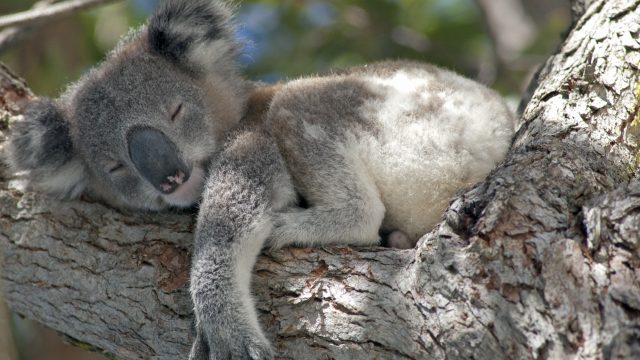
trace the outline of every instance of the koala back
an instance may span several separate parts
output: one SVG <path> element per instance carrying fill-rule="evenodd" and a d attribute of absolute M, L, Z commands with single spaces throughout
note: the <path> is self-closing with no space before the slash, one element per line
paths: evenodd
<path fill-rule="evenodd" d="M 383 231 L 401 230 L 414 241 L 436 225 L 454 194 L 483 179 L 504 157 L 510 145 L 515 123 L 514 116 L 497 93 L 478 83 L 436 66 L 408 61 L 386 61 L 334 72 L 323 77 L 303 78 L 286 84 L 274 97 L 268 114 L 267 121 L 283 152 L 297 190 L 311 203 L 325 204 L 329 198 L 346 199 L 370 199 L 365 208 L 372 209 L 379 199 L 384 207 Z M 357 193 L 351 183 L 372 184 L 366 196 Z M 351 178 L 345 183 L 345 173 Z"/>

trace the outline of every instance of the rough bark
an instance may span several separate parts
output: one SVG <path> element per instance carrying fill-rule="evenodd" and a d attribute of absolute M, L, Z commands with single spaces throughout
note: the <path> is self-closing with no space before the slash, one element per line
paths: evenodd
<path fill-rule="evenodd" d="M 256 267 L 254 289 L 262 322 L 282 359 L 450 358 L 507 359 L 552 358 L 640 358 L 640 184 L 638 176 L 640 133 L 640 88 L 637 70 L 640 66 L 640 0 L 597 0 L 575 2 L 583 12 L 557 53 L 548 60 L 536 79 L 537 88 L 522 115 L 520 127 L 506 161 L 483 182 L 454 200 L 443 221 L 412 250 L 330 248 L 322 249 L 287 249 L 262 255 Z M 13 190 L 4 182 L 0 191 L 0 243 L 4 258 L 4 291 L 11 309 L 120 358 L 184 359 L 190 339 L 191 306 L 186 289 L 193 218 L 190 214 L 123 214 L 91 201 L 57 202 L 40 195 Z"/>

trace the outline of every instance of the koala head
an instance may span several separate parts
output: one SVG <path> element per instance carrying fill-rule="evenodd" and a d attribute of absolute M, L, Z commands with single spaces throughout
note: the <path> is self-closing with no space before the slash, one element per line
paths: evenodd
<path fill-rule="evenodd" d="M 74 198 L 86 191 L 99 196 L 112 205 L 140 209 L 160 210 L 172 206 L 185 207 L 196 203 L 202 191 L 207 163 L 216 152 L 226 132 L 236 126 L 243 114 L 246 102 L 246 83 L 239 77 L 234 60 L 239 47 L 234 40 L 230 9 L 221 1 L 201 0 L 169 0 L 162 3 L 146 25 L 130 33 L 102 64 L 88 73 L 56 100 L 42 99 L 34 101 L 24 114 L 24 119 L 13 127 L 7 149 L 9 163 L 15 172 L 25 172 L 31 188 L 62 198 Z"/>

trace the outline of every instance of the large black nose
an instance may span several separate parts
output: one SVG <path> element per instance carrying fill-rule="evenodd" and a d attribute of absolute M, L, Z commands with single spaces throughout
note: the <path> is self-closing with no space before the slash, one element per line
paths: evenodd
<path fill-rule="evenodd" d="M 160 131 L 156 129 L 148 127 L 133 128 L 128 135 L 128 140 L 129 154 L 133 163 L 141 175 L 153 185 L 157 189 L 163 193 L 167 194 L 171 193 L 181 184 L 187 181 L 190 175 L 189 169 L 180 158 L 175 144 L 164 134 Z"/>

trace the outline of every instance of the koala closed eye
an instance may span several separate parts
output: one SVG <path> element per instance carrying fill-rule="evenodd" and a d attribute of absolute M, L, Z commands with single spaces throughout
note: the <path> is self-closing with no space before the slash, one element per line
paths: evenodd
<path fill-rule="evenodd" d="M 107 168 L 107 172 L 112 175 L 116 174 L 116 173 L 120 172 L 125 169 L 125 165 L 124 164 L 119 162 L 116 162 L 112 164 Z"/>
<path fill-rule="evenodd" d="M 174 109 L 171 116 L 171 122 L 174 122 L 179 119 L 182 114 L 183 110 L 183 103 L 179 103 Z"/>

